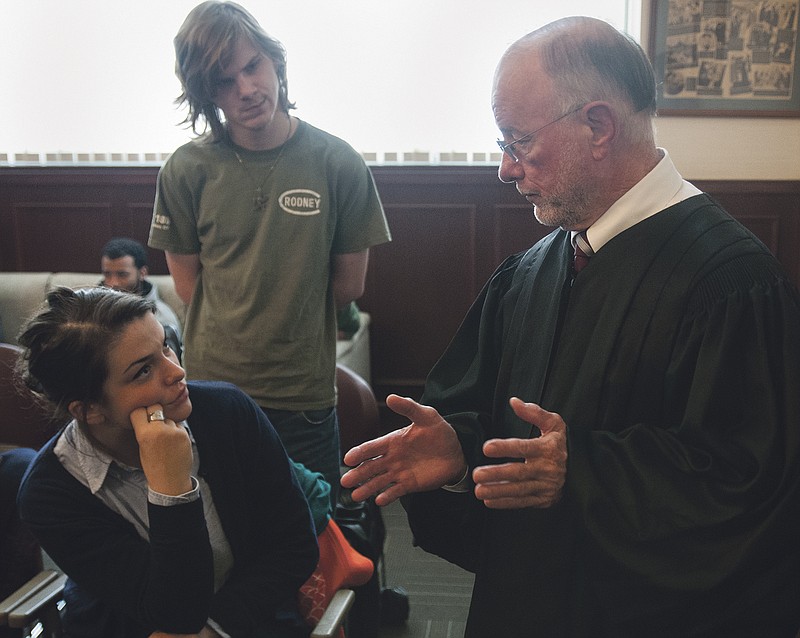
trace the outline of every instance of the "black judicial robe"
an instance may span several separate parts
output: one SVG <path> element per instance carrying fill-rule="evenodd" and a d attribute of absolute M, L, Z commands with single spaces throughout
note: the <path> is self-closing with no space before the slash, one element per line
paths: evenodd
<path fill-rule="evenodd" d="M 568 469 L 563 499 L 551 509 L 490 510 L 471 495 L 436 490 L 403 499 L 416 541 L 424 548 L 476 573 L 466 637 L 647 636 L 794 636 L 800 625 L 800 302 L 796 291 L 765 246 L 706 195 L 697 195 L 633 226 L 607 243 L 570 285 L 570 235 L 560 229 L 500 266 L 477 299 L 443 357 L 430 372 L 422 402 L 436 407 L 456 429 L 471 467 L 492 462 L 481 455 L 480 444 L 488 438 L 537 436 L 539 432 L 513 415 L 507 400 L 514 395 L 562 415 L 568 427 Z"/>

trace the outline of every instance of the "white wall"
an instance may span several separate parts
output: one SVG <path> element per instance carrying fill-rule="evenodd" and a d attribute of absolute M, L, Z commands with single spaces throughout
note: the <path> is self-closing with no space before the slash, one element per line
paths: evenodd
<path fill-rule="evenodd" d="M 562 0 L 554 4 L 527 0 L 343 0 L 240 0 L 289 48 L 291 96 L 299 102 L 299 116 L 349 140 L 362 153 L 386 151 L 469 152 L 498 151 L 492 142 L 497 134 L 489 106 L 489 89 L 494 65 L 506 45 L 535 26 L 566 13 L 594 13 L 620 26 L 641 24 L 642 37 L 648 36 L 650 0 L 633 1 L 623 0 Z M 179 89 L 173 74 L 172 38 L 195 0 L 1 0 L 0 27 L 0 155 L 30 152 L 44 157 L 48 153 L 167 153 L 191 137 L 176 125 L 183 115 L 171 104 Z M 659 143 L 669 149 L 679 169 L 690 179 L 800 179 L 800 119 L 661 117 L 657 126 Z M 349 17 L 345 24 L 333 26 L 344 14 Z"/>
<path fill-rule="evenodd" d="M 786 180 L 800 180 L 800 118 L 752 118 L 682 117 L 660 117 L 657 121 L 657 135 L 658 143 L 668 149 L 677 168 L 687 179 Z"/>
<path fill-rule="evenodd" d="M 298 103 L 298 116 L 350 142 L 359 152 L 370 153 L 423 151 L 435 155 L 447 152 L 498 152 L 494 141 L 498 135 L 490 107 L 490 90 L 494 67 L 505 48 L 518 37 L 553 19 L 570 14 L 592 14 L 625 28 L 626 0 L 562 0 L 552 3 L 520 0 L 239 0 L 288 50 L 289 97 Z M 173 38 L 187 14 L 201 0 L 0 0 L 0 155 L 81 153 L 91 155 L 167 153 L 192 137 L 177 125 L 185 114 L 172 104 L 180 89 L 174 74 Z"/>

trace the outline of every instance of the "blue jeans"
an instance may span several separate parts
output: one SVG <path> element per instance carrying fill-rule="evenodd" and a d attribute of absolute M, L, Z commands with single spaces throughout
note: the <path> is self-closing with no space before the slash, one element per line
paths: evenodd
<path fill-rule="evenodd" d="M 267 416 L 278 434 L 290 458 L 294 461 L 301 463 L 309 469 L 322 474 L 331 487 L 330 497 L 331 507 L 335 509 L 340 487 L 340 452 L 338 419 L 335 407 L 297 412 L 285 410 L 261 408 Z"/>

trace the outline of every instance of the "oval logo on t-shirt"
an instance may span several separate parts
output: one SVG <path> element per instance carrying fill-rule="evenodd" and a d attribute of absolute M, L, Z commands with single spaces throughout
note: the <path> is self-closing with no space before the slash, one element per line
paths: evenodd
<path fill-rule="evenodd" d="M 279 204 L 282 209 L 288 213 L 295 215 L 306 216 L 315 215 L 320 213 L 321 196 L 317 193 L 308 189 L 295 189 L 286 191 L 279 196 Z"/>

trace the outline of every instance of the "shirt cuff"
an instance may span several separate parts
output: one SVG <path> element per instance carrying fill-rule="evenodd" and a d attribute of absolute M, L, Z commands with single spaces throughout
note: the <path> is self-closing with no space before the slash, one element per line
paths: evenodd
<path fill-rule="evenodd" d="M 192 483 L 192 490 L 183 494 L 174 496 L 162 494 L 154 491 L 148 487 L 148 501 L 152 504 L 160 506 L 172 506 L 192 502 L 200 498 L 199 482 L 192 475 L 191 479 Z"/>
<path fill-rule="evenodd" d="M 471 481 L 469 467 L 468 465 L 462 478 L 454 484 L 448 485 L 443 485 L 441 489 L 451 492 L 459 493 L 463 493 L 471 491 Z"/>

